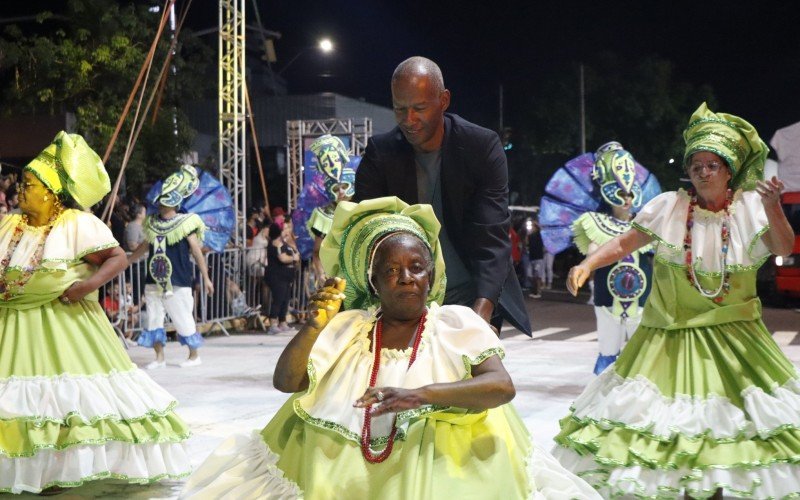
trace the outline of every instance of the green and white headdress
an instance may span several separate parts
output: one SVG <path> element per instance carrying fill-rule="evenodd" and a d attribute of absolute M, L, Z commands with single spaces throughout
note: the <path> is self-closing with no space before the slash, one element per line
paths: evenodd
<path fill-rule="evenodd" d="M 760 138 L 754 126 L 742 118 L 729 114 L 711 112 L 704 101 L 691 117 L 683 135 L 686 145 L 684 157 L 684 167 L 687 166 L 693 154 L 702 151 L 711 152 L 721 157 L 727 164 L 732 174 L 731 187 L 735 189 L 751 190 L 755 189 L 756 181 L 764 179 L 764 166 L 769 150 L 767 146 Z"/>
<path fill-rule="evenodd" d="M 347 281 L 344 304 L 346 308 L 366 308 L 379 304 L 378 298 L 371 290 L 369 272 L 377 243 L 390 234 L 402 232 L 413 234 L 423 241 L 433 255 L 434 271 L 427 302 L 442 303 L 446 286 L 444 261 L 438 238 L 440 225 L 430 205 L 420 204 L 410 206 L 396 197 L 382 197 L 356 203 L 345 201 L 339 203 L 334 214 L 333 226 L 322 242 L 320 256 L 326 275 L 342 277 Z"/>

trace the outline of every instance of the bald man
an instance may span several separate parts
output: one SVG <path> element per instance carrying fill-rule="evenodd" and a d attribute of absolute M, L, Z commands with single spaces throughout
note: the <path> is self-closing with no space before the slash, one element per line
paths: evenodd
<path fill-rule="evenodd" d="M 488 322 L 498 327 L 500 315 L 522 331 L 530 335 L 531 329 L 520 286 L 513 269 L 509 236 L 508 178 L 506 157 L 497 134 L 447 112 L 450 102 L 450 93 L 445 87 L 441 70 L 433 61 L 422 57 L 413 57 L 404 61 L 395 69 L 391 82 L 393 108 L 398 126 L 388 133 L 376 135 L 370 139 L 356 176 L 354 201 L 387 196 L 397 196 L 410 204 L 430 203 L 442 225 L 441 239 L 447 275 L 446 304 L 460 304 L 470 307 Z"/>

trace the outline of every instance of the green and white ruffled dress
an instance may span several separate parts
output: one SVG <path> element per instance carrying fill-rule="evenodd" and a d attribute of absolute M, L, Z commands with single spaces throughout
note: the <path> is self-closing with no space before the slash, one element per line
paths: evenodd
<path fill-rule="evenodd" d="M 189 478 L 182 498 L 211 499 L 384 499 L 435 500 L 449 498 L 547 499 L 554 498 L 600 498 L 590 486 L 560 466 L 552 456 L 533 445 L 523 422 L 510 404 L 486 411 L 473 412 L 461 409 L 427 406 L 397 414 L 398 431 L 392 454 L 382 463 L 370 464 L 363 458 L 360 446 L 364 409 L 352 407 L 368 388 L 373 356 L 370 350 L 370 337 L 377 318 L 374 311 L 350 310 L 337 314 L 316 340 L 308 362 L 309 390 L 291 397 L 263 430 L 250 436 L 234 436 L 222 444 Z M 472 310 L 461 306 L 436 306 L 430 307 L 415 363 L 408 369 L 411 350 L 382 349 L 377 386 L 415 388 L 434 383 L 454 382 L 469 377 L 471 368 L 493 355 L 504 355 L 499 339 Z M 373 449 L 384 449 L 394 413 L 372 419 Z"/>
<path fill-rule="evenodd" d="M 97 291 L 77 303 L 64 304 L 57 299 L 72 283 L 89 277 L 96 270 L 81 257 L 91 253 L 118 245 L 108 228 L 93 215 L 77 210 L 65 210 L 46 235 L 46 228 L 29 227 L 23 223 L 20 215 L 5 216 L 0 224 L 0 257 L 9 261 L 0 286 L 4 291 L 0 303 L 0 492 L 38 492 L 50 486 L 76 486 L 90 480 L 112 478 L 142 483 L 188 475 L 191 466 L 183 442 L 190 434 L 186 426 L 173 412 L 177 401 L 134 365 L 128 357 L 99 304 Z M 22 232 L 14 249 L 14 233 L 19 224 Z"/>
<path fill-rule="evenodd" d="M 761 304 L 756 294 L 756 271 L 770 255 L 761 238 L 769 225 L 758 193 L 737 191 L 730 208 L 730 240 L 726 272 L 730 274 L 730 291 L 719 304 L 704 296 L 688 281 L 683 246 L 690 197 L 684 190 L 660 194 L 635 217 L 634 227 L 654 237 L 656 248 L 653 283 L 640 326 L 612 368 L 595 379 L 574 403 L 569 416 L 562 420 L 554 455 L 568 468 L 591 483 L 605 497 L 628 495 L 652 498 L 675 498 L 685 491 L 693 497 L 707 497 L 721 486 L 727 495 L 751 498 L 783 498 L 800 496 L 800 375 L 772 338 L 761 319 Z M 724 212 L 713 213 L 697 207 L 693 215 L 692 246 L 699 281 L 706 290 L 715 290 L 721 282 L 721 229 Z"/>

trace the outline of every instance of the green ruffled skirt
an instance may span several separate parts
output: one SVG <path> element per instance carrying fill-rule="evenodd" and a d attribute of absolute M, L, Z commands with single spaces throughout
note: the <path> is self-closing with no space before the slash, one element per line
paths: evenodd
<path fill-rule="evenodd" d="M 792 498 L 800 496 L 800 380 L 796 369 L 773 340 L 761 319 L 725 323 L 721 325 L 669 330 L 640 326 L 614 366 L 595 379 L 575 402 L 569 415 L 561 421 L 561 430 L 555 439 L 558 445 L 554 454 L 566 467 L 588 481 L 606 497 L 629 495 L 650 498 L 673 498 L 685 492 L 696 498 L 708 497 L 718 488 L 724 488 L 725 494 L 751 498 Z"/>
<path fill-rule="evenodd" d="M 94 296 L 69 306 L 54 299 L 32 307 L 18 301 L 11 307 L 0 307 L 0 492 L 40 491 L 51 486 L 77 486 L 88 480 L 114 478 L 143 483 L 169 477 L 183 477 L 190 472 L 189 459 L 182 443 L 189 435 L 186 424 L 172 412 L 177 402 L 131 362 Z M 30 281 L 34 290 L 43 284 L 38 279 Z"/>
<path fill-rule="evenodd" d="M 376 465 L 364 461 L 359 444 L 320 422 L 307 421 L 297 415 L 293 407 L 294 396 L 286 403 L 264 429 L 249 436 L 235 436 L 223 443 L 188 480 L 182 498 L 249 499 L 328 499 L 339 498 L 384 499 L 502 498 L 506 499 L 599 498 L 589 485 L 562 468 L 554 458 L 534 445 L 523 423 L 512 406 L 508 405 L 476 414 L 435 413 L 411 420 L 403 438 L 396 440 L 393 451 L 387 460 Z"/>

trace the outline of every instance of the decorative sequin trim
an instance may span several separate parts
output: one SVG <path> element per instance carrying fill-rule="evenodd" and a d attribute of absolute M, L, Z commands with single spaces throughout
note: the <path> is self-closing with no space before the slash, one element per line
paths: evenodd
<path fill-rule="evenodd" d="M 100 421 L 123 422 L 135 422 L 148 419 L 157 418 L 163 418 L 172 413 L 177 406 L 177 402 L 173 401 L 163 410 L 150 410 L 139 416 L 123 418 L 119 413 L 112 413 L 96 416 L 91 418 L 87 418 L 79 411 L 73 411 L 66 414 L 63 418 L 59 418 L 40 416 L 31 416 L 0 418 L 2 422 L 15 421 L 28 422 L 37 427 L 42 427 L 47 423 L 52 423 L 64 426 L 69 425 L 68 420 L 74 417 L 80 418 L 85 425 L 91 426 Z"/>
<path fill-rule="evenodd" d="M 726 266 L 726 272 L 733 273 L 740 273 L 758 270 L 771 255 L 768 254 L 752 264 L 748 265 L 736 264 L 730 264 Z M 683 263 L 679 263 L 669 260 L 661 255 L 656 255 L 655 260 L 670 267 L 678 269 L 685 269 L 686 265 Z M 708 271 L 696 270 L 695 272 L 698 276 L 719 277 L 722 275 L 722 271 Z M 698 258 L 698 263 L 702 262 L 702 258 Z"/>
<path fill-rule="evenodd" d="M 10 453 L 6 450 L 0 448 L 3 456 L 11 458 L 24 458 L 31 457 L 43 450 L 62 451 L 68 448 L 81 445 L 104 445 L 110 442 L 126 443 L 131 445 L 148 444 L 162 444 L 169 443 L 173 444 L 182 442 L 190 438 L 192 433 L 188 432 L 184 434 L 179 434 L 173 437 L 162 437 L 138 438 L 134 440 L 118 439 L 113 437 L 109 437 L 98 439 L 83 439 L 58 445 L 52 444 L 36 444 L 32 445 L 33 451 L 29 453 Z"/>
<path fill-rule="evenodd" d="M 166 473 L 151 477 L 143 478 L 139 478 L 111 472 L 107 471 L 83 477 L 78 481 L 52 481 L 41 486 L 42 490 L 53 487 L 61 487 L 70 488 L 82 486 L 86 482 L 90 482 L 105 479 L 121 480 L 136 484 L 152 484 L 167 479 L 180 479 L 188 477 L 191 473 L 191 471 L 178 474 L 170 474 Z M 12 493 L 12 488 L 0 488 L 0 492 L 5 493 Z"/>
<path fill-rule="evenodd" d="M 649 229 L 633 221 L 630 225 L 634 228 L 644 233 L 649 236 L 660 244 L 662 244 L 673 250 L 678 251 L 682 251 L 682 246 L 672 244 L 668 242 L 661 237 L 657 234 Z"/>
<path fill-rule="evenodd" d="M 482 352 L 476 357 L 472 359 L 465 355 L 462 355 L 462 360 L 468 377 L 471 372 L 471 367 L 475 366 L 480 364 L 492 356 L 497 355 L 501 360 L 504 359 L 505 355 L 503 348 L 499 347 L 494 347 L 486 350 Z"/>
<path fill-rule="evenodd" d="M 351 431 L 343 425 L 327 420 L 316 418 L 307 413 L 302 407 L 299 400 L 295 400 L 293 404 L 295 413 L 304 421 L 309 424 L 319 428 L 334 432 L 342 436 L 346 439 L 360 444 L 361 436 Z M 389 435 L 370 439 L 370 445 L 372 448 L 385 447 L 388 443 Z M 402 428 L 398 428 L 397 431 L 396 439 L 405 440 L 405 433 Z"/>
<path fill-rule="evenodd" d="M 747 251 L 748 255 L 752 257 L 752 253 L 754 248 L 762 236 L 770 229 L 770 225 L 767 224 L 755 234 L 748 246 Z"/>

